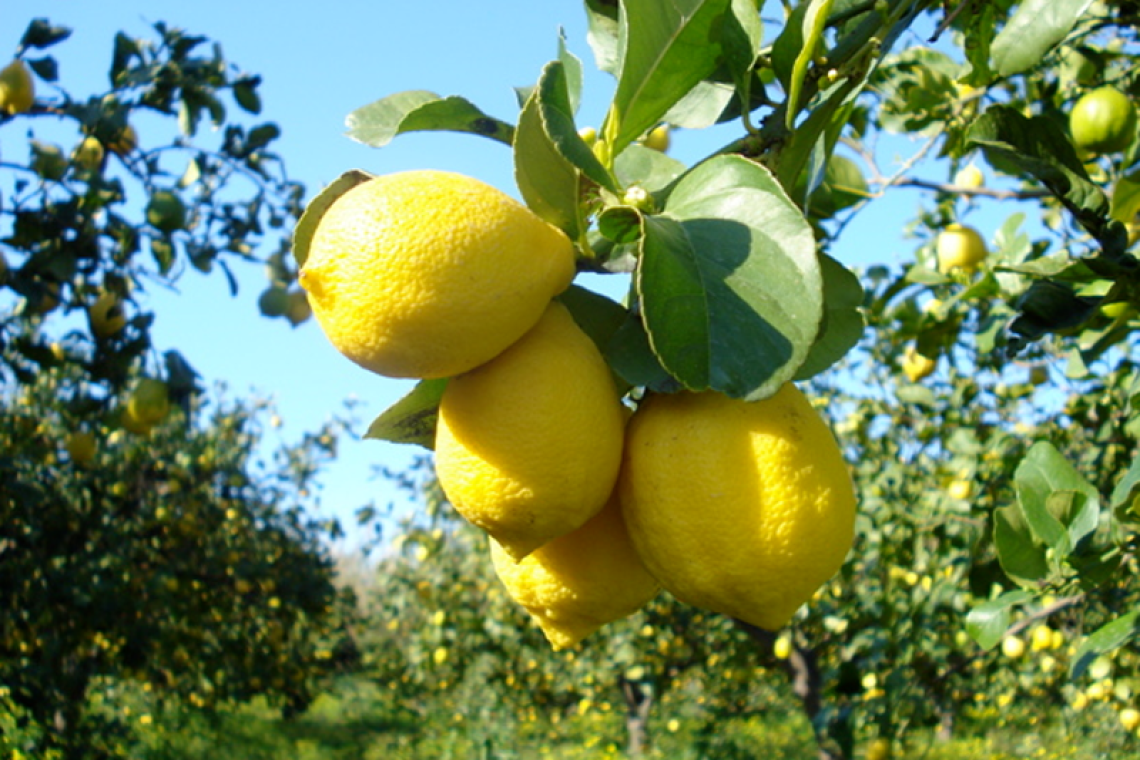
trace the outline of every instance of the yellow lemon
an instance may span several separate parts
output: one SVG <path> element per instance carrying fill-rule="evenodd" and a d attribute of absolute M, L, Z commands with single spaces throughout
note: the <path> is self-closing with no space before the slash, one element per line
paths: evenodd
<path fill-rule="evenodd" d="M 913 346 L 908 346 L 901 360 L 901 369 L 910 382 L 915 383 L 931 375 L 935 370 L 937 364 L 936 359 L 928 357 L 921 353 Z"/>
<path fill-rule="evenodd" d="M 649 131 L 643 139 L 643 144 L 649 148 L 663 153 L 668 151 L 671 143 L 670 127 L 666 124 L 662 124 Z"/>
<path fill-rule="evenodd" d="M 604 625 L 632 614 L 656 595 L 659 585 L 645 568 L 631 542 L 616 498 L 612 498 L 603 509 L 579 528 L 551 541 L 517 562 L 494 539 L 490 538 L 491 554 L 495 570 L 511 597 L 528 611 L 556 650 L 571 647 Z"/>
<path fill-rule="evenodd" d="M 553 301 L 536 326 L 497 358 L 449 381 L 441 399 L 435 444 L 437 478 L 450 501 L 463 516 L 492 535 L 513 558 L 520 559 L 552 539 L 581 526 L 602 508 L 612 492 L 620 466 L 625 415 L 609 369 L 593 341 L 579 328 L 564 305 Z"/>
<path fill-rule="evenodd" d="M 856 501 L 847 465 L 828 426 L 801 391 L 789 383 L 768 399 L 749 403 L 712 392 L 648 396 L 634 414 L 628 428 L 619 491 L 630 534 L 648 568 L 666 590 L 683 602 L 731 616 L 767 630 L 782 628 L 813 592 L 839 569 L 852 543 Z"/>
<path fill-rule="evenodd" d="M 955 223 L 949 225 L 940 232 L 936 240 L 936 254 L 939 271 L 946 273 L 959 268 L 971 273 L 986 257 L 988 252 L 985 241 L 977 230 L 971 227 Z"/>
<path fill-rule="evenodd" d="M 351 360 L 383 376 L 427 378 L 455 376 L 488 361 L 520 338 L 538 321 L 551 298 L 569 286 L 575 272 L 573 245 L 563 233 L 496 188 L 469 177 L 442 171 L 410 171 L 375 177 L 350 189 L 333 203 L 317 223 L 299 279 L 308 292 L 316 318 L 333 345 Z"/>
<path fill-rule="evenodd" d="M 112 139 L 108 143 L 107 148 L 120 157 L 124 157 L 134 151 L 138 145 L 138 136 L 136 131 L 132 125 L 126 124 L 113 135 Z"/>
<path fill-rule="evenodd" d="M 1129 707 L 1121 710 L 1118 716 L 1121 725 L 1129 732 L 1136 730 L 1140 725 L 1140 712 L 1134 708 Z"/>
<path fill-rule="evenodd" d="M 163 381 L 153 378 L 142 378 L 128 400 L 127 413 L 133 420 L 146 426 L 153 426 L 165 418 L 169 411 L 170 405 L 167 386 Z"/>
<path fill-rule="evenodd" d="M 22 60 L 15 60 L 0 70 L 0 110 L 5 111 L 12 116 L 30 110 L 34 102 L 35 95 L 34 81 L 28 68 Z"/>
<path fill-rule="evenodd" d="M 1020 658 L 1024 654 L 1026 649 L 1025 642 L 1020 638 L 1016 636 L 1008 636 L 1003 639 L 1001 648 L 1003 653 L 1007 658 L 1014 659 Z"/>
<path fill-rule="evenodd" d="M 111 337 L 121 331 L 126 323 L 126 317 L 119 298 L 115 294 L 108 292 L 103 292 L 88 309 L 88 317 L 92 332 L 96 337 L 103 338 Z"/>
<path fill-rule="evenodd" d="M 866 760 L 890 760 L 893 756 L 893 750 L 892 743 L 888 738 L 880 737 L 875 739 L 868 745 L 865 756 Z"/>
<path fill-rule="evenodd" d="M 101 168 L 105 157 L 105 150 L 99 139 L 93 136 L 86 136 L 73 151 L 71 159 L 75 165 L 89 172 L 94 172 Z"/>
<path fill-rule="evenodd" d="M 958 187 L 966 189 L 976 189 L 984 187 L 985 179 L 983 171 L 973 164 L 969 164 L 957 172 L 954 178 L 954 184 Z"/>

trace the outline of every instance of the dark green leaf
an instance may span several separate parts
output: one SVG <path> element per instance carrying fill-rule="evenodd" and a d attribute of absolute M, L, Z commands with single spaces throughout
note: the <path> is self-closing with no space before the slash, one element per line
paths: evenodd
<path fill-rule="evenodd" d="M 1026 591 L 1016 590 L 1007 592 L 996 598 L 983 603 L 971 610 L 967 617 L 967 633 L 984 649 L 990 649 L 1001 642 L 1010 625 L 1012 607 L 1032 601 L 1033 596 Z"/>
<path fill-rule="evenodd" d="M 611 367 L 625 382 L 634 387 L 642 387 L 655 391 L 665 393 L 681 390 L 681 386 L 662 365 L 651 348 L 648 336 L 640 319 L 631 315 L 612 337 L 604 353 Z"/>
<path fill-rule="evenodd" d="M 413 390 L 382 413 L 373 421 L 364 437 L 368 439 L 382 440 L 398 443 L 416 444 L 433 450 L 439 403 L 447 384 L 448 379 L 432 379 L 419 382 Z"/>
<path fill-rule="evenodd" d="M 352 170 L 343 174 L 323 189 L 309 202 L 294 229 L 292 244 L 292 249 L 298 268 L 303 267 L 307 257 L 312 237 L 315 232 L 321 218 L 331 205 L 342 195 L 356 186 L 371 179 L 373 175 L 359 170 Z"/>
<path fill-rule="evenodd" d="M 1015 483 L 1020 510 L 1033 535 L 1041 544 L 1066 554 L 1071 547 L 1065 524 L 1049 510 L 1049 498 L 1057 491 L 1072 491 L 1081 493 L 1090 501 L 1095 501 L 1099 498 L 1095 490 L 1068 462 L 1053 445 L 1044 440 L 1033 445 L 1022 460 L 1015 473 Z"/>
<path fill-rule="evenodd" d="M 990 46 L 994 68 L 1001 77 L 1008 77 L 1038 65 L 1048 52 L 1068 35 L 1080 17 L 1091 4 L 1091 0 L 1023 0 Z"/>
<path fill-rule="evenodd" d="M 58 80 L 58 65 L 54 57 L 48 56 L 36 59 L 28 59 L 25 61 L 38 77 L 48 82 L 54 82 Z"/>
<path fill-rule="evenodd" d="M 658 123 L 676 102 L 697 84 L 715 71 L 723 53 L 723 45 L 718 36 L 730 0 L 678 0 L 668 3 L 660 3 L 653 0 L 627 0 L 621 4 L 619 45 L 620 71 L 617 88 L 602 133 L 614 156 Z"/>
<path fill-rule="evenodd" d="M 625 322 L 629 314 L 628 310 L 616 302 L 600 294 L 577 285 L 572 286 L 557 297 L 566 306 L 579 326 L 598 346 L 600 350 L 604 351 L 617 331 Z"/>
<path fill-rule="evenodd" d="M 28 48 L 35 48 L 42 49 L 48 47 L 68 38 L 71 34 L 71 29 L 66 27 L 53 25 L 47 18 L 35 18 L 29 25 L 22 36 L 19 45 L 20 50 Z"/>
<path fill-rule="evenodd" d="M 615 206 L 607 209 L 598 217 L 598 230 L 607 240 L 623 245 L 635 243 L 642 237 L 644 219 L 642 213 L 636 209 L 628 206 Z"/>
<path fill-rule="evenodd" d="M 261 113 L 262 105 L 261 100 L 256 89 L 260 82 L 260 77 L 253 77 L 240 80 L 234 83 L 232 90 L 235 100 L 242 109 L 248 113 L 256 115 Z"/>
<path fill-rule="evenodd" d="M 1140 610 L 1133 610 L 1106 624 L 1085 639 L 1077 650 L 1070 667 L 1070 678 L 1075 680 L 1081 677 L 1094 660 L 1103 655 L 1109 654 L 1135 638 L 1140 629 Z"/>
<path fill-rule="evenodd" d="M 823 310 L 822 276 L 810 227 L 767 170 L 739 156 L 723 156 L 703 163 L 679 181 L 667 200 L 664 215 L 646 217 L 641 259 L 636 278 L 638 296 L 652 346 L 664 366 L 687 388 L 698 390 L 710 388 L 734 397 L 754 400 L 768 396 L 795 375 L 817 337 Z"/>
<path fill-rule="evenodd" d="M 1140 491 L 1140 457 L 1135 457 L 1128 470 L 1114 488 L 1111 497 L 1111 506 L 1113 510 L 1129 510 Z"/>
<path fill-rule="evenodd" d="M 860 339 L 864 333 L 866 322 L 859 308 L 863 303 L 864 291 L 857 277 L 829 255 L 821 254 L 820 258 L 825 311 L 821 330 L 807 357 L 796 374 L 795 380 L 807 379 L 827 369 L 842 358 Z"/>
<path fill-rule="evenodd" d="M 428 91 L 406 91 L 386 97 L 354 111 L 346 119 L 349 137 L 372 147 L 383 147 L 399 134 L 416 131 L 452 131 L 480 135 L 508 145 L 512 144 L 513 128 L 508 124 L 485 114 L 466 99 L 455 96 L 443 98 Z"/>

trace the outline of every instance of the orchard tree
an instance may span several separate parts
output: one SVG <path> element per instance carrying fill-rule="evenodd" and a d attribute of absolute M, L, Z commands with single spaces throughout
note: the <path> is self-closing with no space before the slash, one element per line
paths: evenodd
<path fill-rule="evenodd" d="M 298 323 L 308 317 L 307 302 L 291 284 L 285 228 L 298 214 L 302 191 L 269 148 L 280 132 L 274 124 L 248 121 L 260 112 L 259 77 L 237 70 L 208 39 L 157 23 L 149 39 L 118 34 L 111 45 L 107 90 L 82 97 L 68 90 L 50 48 L 65 43 L 70 31 L 39 18 L 28 27 L 0 78 L 0 133 L 4 142 L 0 215 L 0 530 L 0 697 L 6 717 L 0 747 L 38 757 L 119 757 L 130 725 L 88 708 L 90 696 L 117 679 L 139 682 L 160 701 L 174 698 L 203 709 L 264 694 L 289 714 L 303 710 L 316 693 L 319 676 L 335 666 L 341 605 L 325 538 L 340 529 L 311 515 L 316 474 L 335 454 L 341 421 L 273 451 L 262 445 L 269 406 L 207 393 L 177 347 L 154 346 L 146 291 L 173 285 L 186 270 L 222 270 L 236 290 L 233 262 L 266 264 L 271 280 L 260 311 Z M 215 128 L 216 138 L 199 134 L 205 123 Z"/>
<path fill-rule="evenodd" d="M 1000 681 L 995 646 L 1054 623 L 1079 644 L 1061 660 L 1076 683 L 1137 633 L 1133 596 L 1136 492 L 1133 335 L 1137 321 L 1137 174 L 1136 2 L 817 0 L 762 4 L 711 0 L 670 3 L 586 0 L 589 40 L 596 65 L 617 81 L 601 127 L 577 123 L 583 65 L 563 40 L 509 120 L 490 116 L 465 99 L 418 91 L 391 94 L 349 115 L 350 135 L 378 148 L 407 131 L 454 129 L 508 145 L 520 194 L 529 208 L 575 242 L 578 270 L 628 276 L 628 295 L 621 304 L 574 286 L 562 298 L 605 356 L 629 401 L 685 389 L 759 402 L 790 381 L 817 385 L 849 456 L 864 505 L 850 562 L 786 633 L 752 631 L 765 647 L 781 641 L 825 757 L 851 757 L 857 740 L 874 733 L 887 740 L 914 724 L 935 723 L 947 734 L 982 676 Z M 912 262 L 854 272 L 842 259 L 852 217 L 904 187 L 925 193 L 916 218 L 904 226 L 919 243 Z M 371 436 L 432 447 L 436 409 L 449 380 L 427 379 L 373 423 Z M 740 135 L 691 167 L 650 147 L 652 130 L 704 128 L 736 123 Z M 297 229 L 295 253 L 302 267 L 319 216 L 366 176 L 350 172 L 323 192 Z M 900 144 L 893 135 L 912 137 L 913 153 L 896 164 L 885 159 Z M 1017 208 L 985 235 L 979 219 Z M 1062 689 L 1054 678 L 1017 687 Z M 981 649 L 956 635 L 964 628 Z"/>

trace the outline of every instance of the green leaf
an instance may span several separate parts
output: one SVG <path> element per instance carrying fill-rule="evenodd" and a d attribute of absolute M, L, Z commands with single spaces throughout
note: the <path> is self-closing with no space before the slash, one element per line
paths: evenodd
<path fill-rule="evenodd" d="M 581 329 L 596 343 L 600 351 L 605 350 L 616 332 L 627 320 L 629 313 L 625 307 L 605 296 L 577 285 L 573 285 L 557 297 L 568 309 Z"/>
<path fill-rule="evenodd" d="M 602 137 L 610 146 L 612 155 L 617 155 L 628 145 L 657 124 L 674 105 L 699 82 L 711 75 L 720 63 L 723 47 L 719 34 L 730 0 L 675 0 L 666 4 L 652 0 L 626 0 L 620 5 L 618 50 L 620 66 L 617 88 L 602 130 Z"/>
<path fill-rule="evenodd" d="M 820 254 L 825 309 L 822 327 L 803 364 L 796 373 L 795 380 L 805 380 L 829 368 L 847 354 L 850 349 L 856 345 L 863 335 L 866 327 L 866 321 L 860 309 L 864 299 L 864 291 L 857 277 L 833 258 L 825 254 Z"/>
<path fill-rule="evenodd" d="M 294 229 L 292 244 L 292 250 L 298 268 L 303 267 L 307 257 L 312 238 L 322 216 L 337 199 L 357 185 L 364 183 L 374 176 L 360 170 L 350 170 L 339 177 L 323 189 L 309 202 Z"/>
<path fill-rule="evenodd" d="M 569 111 L 571 116 L 577 113 L 580 103 L 583 78 L 583 69 L 581 61 L 567 49 L 565 34 L 560 32 L 558 40 L 558 60 L 561 64 L 565 76 Z"/>
<path fill-rule="evenodd" d="M 1119 179 L 1112 192 L 1110 217 L 1123 223 L 1133 223 L 1140 212 L 1140 172 L 1134 172 Z"/>
<path fill-rule="evenodd" d="M 790 130 L 801 107 L 801 94 L 808 67 L 822 38 L 824 29 L 833 0 L 809 0 L 808 4 L 799 6 L 804 8 L 799 37 L 801 42 L 785 86 L 788 93 L 787 106 L 785 113 L 785 124 Z"/>
<path fill-rule="evenodd" d="M 1094 660 L 1103 655 L 1111 653 L 1133 639 L 1140 631 L 1140 610 L 1133 610 L 1106 624 L 1089 636 L 1083 641 L 1074 656 L 1070 669 L 1070 678 L 1076 680 L 1082 676 Z"/>
<path fill-rule="evenodd" d="M 1128 470 L 1117 484 L 1112 492 L 1110 502 L 1113 510 L 1130 510 L 1137 495 L 1140 495 L 1140 457 L 1136 457 L 1133 461 Z"/>
<path fill-rule="evenodd" d="M 448 380 L 444 378 L 440 379 L 423 380 L 408 394 L 387 409 L 374 420 L 365 434 L 366 439 L 382 440 L 398 443 L 416 444 L 433 450 L 439 403 Z"/>
<path fill-rule="evenodd" d="M 1091 0 L 1023 0 L 993 42 L 990 50 L 994 68 L 1001 77 L 1008 77 L 1038 65 L 1048 52 L 1067 36 L 1081 16 L 1091 4 Z"/>
<path fill-rule="evenodd" d="M 1012 607 L 1032 601 L 1033 595 L 1023 590 L 1007 591 L 996 598 L 983 603 L 971 610 L 967 617 L 967 632 L 982 648 L 987 650 L 992 648 L 1001 642 L 1010 625 Z"/>
<path fill-rule="evenodd" d="M 666 188 L 685 172 L 687 168 L 684 164 L 659 151 L 637 144 L 632 144 L 614 160 L 614 173 L 623 187 L 638 185 L 653 194 Z"/>
<path fill-rule="evenodd" d="M 604 353 L 611 368 L 629 385 L 663 393 L 680 391 L 682 387 L 662 365 L 651 347 L 648 335 L 640 318 L 630 315 L 625 322 L 613 335 Z"/>
<path fill-rule="evenodd" d="M 653 351 L 669 372 L 684 386 L 693 390 L 714 389 L 730 396 L 755 400 L 768 396 L 794 377 L 816 339 L 823 313 L 823 284 L 814 238 L 806 221 L 766 168 L 738 156 L 720 156 L 702 164 L 681 179 L 669 195 L 663 215 L 645 217 L 642 257 L 634 281 Z"/>
<path fill-rule="evenodd" d="M 1082 494 L 1091 502 L 1098 502 L 1098 493 L 1069 463 L 1051 443 L 1043 441 L 1033 444 L 1015 471 L 1015 484 L 1020 509 L 1034 537 L 1044 545 L 1064 554 L 1072 547 L 1066 525 L 1055 512 L 1059 503 L 1054 501 L 1054 512 L 1049 509 L 1049 501 L 1055 492 L 1071 491 Z"/>
<path fill-rule="evenodd" d="M 22 35 L 17 53 L 21 53 L 24 49 L 31 48 L 44 49 L 68 38 L 72 32 L 71 28 L 51 24 L 49 20 L 44 18 L 37 18 L 32 20 Z"/>
<path fill-rule="evenodd" d="M 1050 572 L 1045 550 L 1035 539 L 1020 509 L 1015 505 L 994 510 L 994 524 L 993 537 L 1000 564 L 1007 576 L 1017 584 L 1028 587 L 1033 587 L 1048 576 Z"/>
<path fill-rule="evenodd" d="M 563 64 L 555 60 L 544 68 L 537 87 L 533 90 L 520 116 L 514 142 L 515 179 L 521 193 L 528 206 L 540 216 L 564 230 L 571 239 L 577 239 L 585 229 L 579 202 L 583 175 L 616 193 L 617 184 L 575 129 Z"/>
<path fill-rule="evenodd" d="M 405 91 L 388 96 L 354 111 L 345 119 L 349 137 L 372 147 L 383 147 L 399 134 L 417 131 L 452 131 L 480 135 L 508 145 L 512 145 L 513 131 L 511 125 L 489 116 L 465 99 L 457 96 L 442 98 L 434 93 L 426 91 Z"/>
<path fill-rule="evenodd" d="M 618 18 L 619 3 L 604 0 L 586 0 L 585 5 L 587 20 L 587 41 L 594 55 L 596 65 L 600 70 L 615 76 L 619 74 L 620 64 L 619 44 L 620 26 Z"/>

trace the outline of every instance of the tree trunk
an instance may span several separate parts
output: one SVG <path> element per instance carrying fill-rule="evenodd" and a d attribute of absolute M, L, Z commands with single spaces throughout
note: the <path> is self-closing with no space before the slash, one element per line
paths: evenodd
<path fill-rule="evenodd" d="M 649 746 L 648 720 L 653 701 L 653 691 L 651 686 L 643 682 L 633 681 L 621 677 L 619 683 L 626 706 L 626 718 L 627 740 L 626 755 L 631 758 L 643 757 Z"/>

